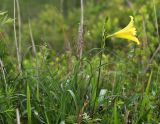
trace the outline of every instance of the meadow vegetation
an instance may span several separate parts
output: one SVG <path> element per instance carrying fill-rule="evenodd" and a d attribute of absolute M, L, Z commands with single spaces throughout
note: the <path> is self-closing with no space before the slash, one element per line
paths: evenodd
<path fill-rule="evenodd" d="M 22 1 L 20 0 L 0 0 L 0 85 L 0 124 L 95 124 L 159 124 L 160 122 L 160 37 L 160 0 L 85 0 L 33 0 Z M 128 38 L 124 38 L 128 33 L 118 38 L 114 33 L 120 30 L 123 33 L 122 29 L 128 25 L 130 21 L 130 15 L 135 20 L 131 30 L 127 29 L 130 33 L 136 29 L 136 36 L 141 44 L 137 43 Z"/>

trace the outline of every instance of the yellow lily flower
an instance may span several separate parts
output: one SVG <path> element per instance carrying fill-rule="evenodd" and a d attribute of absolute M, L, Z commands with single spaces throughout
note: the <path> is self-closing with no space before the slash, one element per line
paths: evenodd
<path fill-rule="evenodd" d="M 114 36 L 114 37 L 126 39 L 136 42 L 139 46 L 140 44 L 140 43 L 137 37 L 136 36 L 136 28 L 134 26 L 134 21 L 132 16 L 130 16 L 131 20 L 127 26 L 121 30 L 113 34 L 106 37 L 107 38 Z"/>

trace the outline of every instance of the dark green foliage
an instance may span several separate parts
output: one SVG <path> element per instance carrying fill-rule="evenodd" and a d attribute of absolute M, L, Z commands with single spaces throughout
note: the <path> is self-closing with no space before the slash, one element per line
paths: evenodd
<path fill-rule="evenodd" d="M 151 123 L 156 124 L 160 122 L 160 71 L 159 64 L 160 60 L 158 52 L 150 64 L 148 63 L 159 44 L 160 10 L 160 0 L 137 0 L 133 1 L 129 0 L 88 0 L 84 2 L 84 47 L 83 58 L 77 61 L 76 52 L 76 45 L 78 34 L 78 30 L 80 19 L 80 1 L 76 0 L 27 0 L 19 0 L 20 4 L 22 21 L 21 31 L 22 35 L 22 62 L 22 72 L 18 71 L 14 34 L 12 24 L 12 20 L 8 17 L 7 13 L 0 14 L 0 124 L 10 124 L 17 123 L 16 114 L 16 109 L 20 110 L 20 119 L 22 124 L 73 124 L 77 123 L 88 124 L 128 124 Z M 122 39 L 113 38 L 105 39 L 105 35 L 111 34 L 124 27 L 128 24 L 130 15 L 134 16 L 135 22 L 135 26 L 137 30 L 137 36 L 141 43 L 139 47 L 133 42 Z M 13 13 L 13 3 L 9 0 L 0 0 L 0 7 L 12 17 Z M 29 28 L 29 19 L 31 25 L 33 36 L 32 40 Z M 33 46 L 32 41 L 34 39 L 36 51 L 33 51 Z M 16 29 L 18 29 L 18 25 L 16 22 Z M 105 19 L 107 20 L 104 26 Z"/>

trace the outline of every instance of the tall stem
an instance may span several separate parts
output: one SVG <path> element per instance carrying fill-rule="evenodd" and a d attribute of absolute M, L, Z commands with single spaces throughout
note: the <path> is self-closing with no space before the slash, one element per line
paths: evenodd
<path fill-rule="evenodd" d="M 106 21 L 105 19 L 105 22 L 103 26 L 102 32 L 102 36 L 101 49 L 99 61 L 98 75 L 97 79 L 96 92 L 96 96 L 93 107 L 93 113 L 95 111 L 96 103 L 99 93 L 99 89 L 100 83 L 101 74 L 102 60 L 102 56 L 104 52 L 105 44 L 105 38 L 106 40 L 105 34 L 106 28 L 105 30 Z"/>
<path fill-rule="evenodd" d="M 78 35 L 77 48 L 77 54 L 79 59 L 81 60 L 83 52 L 83 37 L 84 33 L 83 29 L 84 21 L 84 13 L 83 0 L 81 0 L 81 15 L 79 28 Z"/>
<path fill-rule="evenodd" d="M 14 37 L 16 48 L 17 57 L 18 65 L 18 70 L 20 74 L 21 72 L 21 59 L 19 46 L 17 37 L 16 24 L 16 0 L 14 0 Z M 20 38 L 20 37 L 19 36 L 19 38 Z"/>

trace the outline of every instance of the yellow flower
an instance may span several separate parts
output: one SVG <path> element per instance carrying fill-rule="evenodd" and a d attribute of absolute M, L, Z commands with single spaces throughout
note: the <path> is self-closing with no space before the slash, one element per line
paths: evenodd
<path fill-rule="evenodd" d="M 137 37 L 136 36 L 136 28 L 134 26 L 134 21 L 132 16 L 130 16 L 131 20 L 127 26 L 121 30 L 111 35 L 107 36 L 107 38 L 110 37 L 114 36 L 114 37 L 126 39 L 136 42 L 139 46 L 140 44 L 140 43 Z"/>

